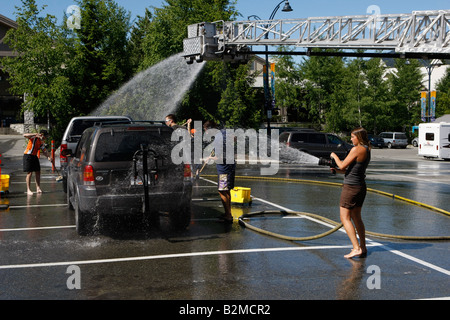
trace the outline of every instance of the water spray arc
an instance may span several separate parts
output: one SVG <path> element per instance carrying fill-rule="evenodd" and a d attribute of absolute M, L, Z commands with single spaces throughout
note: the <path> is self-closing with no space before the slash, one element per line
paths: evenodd
<path fill-rule="evenodd" d="M 166 115 L 171 113 L 175 113 L 186 93 L 194 83 L 205 64 L 198 63 L 194 66 L 189 66 L 184 62 L 181 53 L 170 57 L 147 69 L 137 74 L 128 82 L 121 87 L 98 107 L 91 115 L 120 115 L 129 116 L 134 120 L 163 120 Z"/>

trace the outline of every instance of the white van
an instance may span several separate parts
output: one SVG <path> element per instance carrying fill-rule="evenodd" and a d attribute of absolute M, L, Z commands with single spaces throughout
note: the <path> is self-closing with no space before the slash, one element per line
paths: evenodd
<path fill-rule="evenodd" d="M 378 136 L 384 140 L 384 144 L 389 148 L 406 148 L 408 144 L 407 137 L 405 133 L 399 132 L 383 132 Z"/>
<path fill-rule="evenodd" d="M 425 123 L 419 124 L 419 139 L 418 154 L 427 158 L 435 158 L 439 159 L 450 160 L 450 123 L 440 122 L 442 123 Z"/>
<path fill-rule="evenodd" d="M 85 129 L 93 127 L 95 123 L 110 122 L 115 122 L 120 121 L 129 123 L 132 119 L 126 116 L 81 116 L 72 118 L 67 127 L 64 134 L 61 142 L 60 151 L 60 166 L 61 172 L 63 179 L 63 188 L 64 192 L 67 192 L 67 157 L 61 154 L 63 150 L 68 149 L 75 150 L 76 147 L 81 136 Z"/>

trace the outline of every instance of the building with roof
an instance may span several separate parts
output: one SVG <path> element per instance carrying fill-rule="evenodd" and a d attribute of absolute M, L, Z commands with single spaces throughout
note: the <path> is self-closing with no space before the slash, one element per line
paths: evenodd
<path fill-rule="evenodd" d="M 7 31 L 18 26 L 16 22 L 0 14 L 0 128 L 10 127 L 10 123 L 21 122 L 20 116 L 21 104 L 23 100 L 23 96 L 15 96 L 10 91 L 11 86 L 8 80 L 10 75 L 3 70 L 1 60 L 6 57 L 13 57 L 17 55 L 4 41 Z"/>

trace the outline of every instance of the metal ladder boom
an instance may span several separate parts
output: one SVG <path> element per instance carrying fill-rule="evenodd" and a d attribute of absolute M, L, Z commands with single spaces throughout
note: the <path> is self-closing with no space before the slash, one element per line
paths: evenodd
<path fill-rule="evenodd" d="M 205 22 L 188 26 L 188 38 L 184 40 L 184 56 L 188 62 L 219 59 L 232 60 L 247 60 L 252 51 L 251 47 L 260 45 L 275 46 L 286 45 L 309 49 L 314 48 L 338 49 L 390 50 L 399 53 L 441 54 L 450 56 L 450 10 L 436 10 L 434 11 L 415 11 L 410 14 L 396 14 L 320 17 L 301 19 L 236 21 Z"/>

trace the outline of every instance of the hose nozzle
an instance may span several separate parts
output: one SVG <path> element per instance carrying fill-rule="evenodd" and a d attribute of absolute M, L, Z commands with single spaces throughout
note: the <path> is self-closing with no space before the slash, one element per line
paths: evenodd
<path fill-rule="evenodd" d="M 335 169 L 337 168 L 336 161 L 335 163 L 334 159 L 330 159 L 320 158 L 318 164 L 318 165 L 323 166 L 328 166 Z"/>

